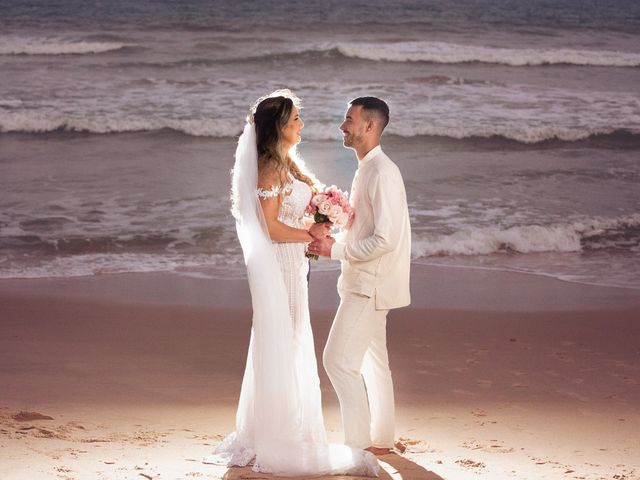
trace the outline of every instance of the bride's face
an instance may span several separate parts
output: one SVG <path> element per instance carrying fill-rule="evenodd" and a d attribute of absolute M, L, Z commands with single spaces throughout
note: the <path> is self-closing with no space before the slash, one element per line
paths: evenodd
<path fill-rule="evenodd" d="M 301 141 L 301 137 L 300 133 L 304 125 L 302 120 L 299 115 L 297 108 L 293 105 L 290 117 L 287 123 L 282 130 L 282 141 L 287 150 L 293 146 Z"/>

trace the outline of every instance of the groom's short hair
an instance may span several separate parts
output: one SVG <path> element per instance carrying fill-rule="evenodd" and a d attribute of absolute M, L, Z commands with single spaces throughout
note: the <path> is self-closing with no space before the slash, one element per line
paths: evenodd
<path fill-rule="evenodd" d="M 349 105 L 354 106 L 361 106 L 365 114 L 378 116 L 381 127 L 381 133 L 389 122 L 389 107 L 384 101 L 376 97 L 367 96 L 365 97 L 359 97 L 349 102 Z"/>

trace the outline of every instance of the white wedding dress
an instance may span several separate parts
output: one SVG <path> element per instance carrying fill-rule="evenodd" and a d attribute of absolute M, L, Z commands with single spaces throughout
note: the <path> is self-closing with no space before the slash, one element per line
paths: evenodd
<path fill-rule="evenodd" d="M 276 243 L 269 240 L 258 196 L 282 195 L 278 219 L 291 227 L 303 228 L 303 217 L 311 197 L 311 189 L 307 184 L 290 176 L 291 183 L 282 190 L 257 191 L 257 157 L 254 126 L 248 123 L 238 143 L 233 181 L 234 213 L 239 238 L 243 249 L 252 299 L 253 323 L 247 360 L 236 418 L 236 431 L 225 438 L 205 463 L 232 466 L 252 465 L 254 470 L 284 476 L 346 474 L 365 476 L 378 476 L 379 466 L 372 453 L 327 442 L 323 419 L 320 387 L 308 306 L 308 264 L 304 243 Z"/>

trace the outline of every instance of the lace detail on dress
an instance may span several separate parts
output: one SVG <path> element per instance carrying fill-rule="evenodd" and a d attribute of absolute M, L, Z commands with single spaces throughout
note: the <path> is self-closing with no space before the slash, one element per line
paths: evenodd
<path fill-rule="evenodd" d="M 274 242 L 276 256 L 282 272 L 289 297 L 289 304 L 291 320 L 294 326 L 294 330 L 297 330 L 303 313 L 298 310 L 304 306 L 306 309 L 307 297 L 307 283 L 306 278 L 309 266 L 305 255 L 306 249 L 306 243 L 281 242 L 283 243 Z M 287 196 L 283 197 L 278 214 L 278 220 L 287 225 L 296 228 L 304 229 L 305 227 L 303 219 L 311 198 L 311 188 L 305 183 L 292 177 L 291 190 Z"/>
<path fill-rule="evenodd" d="M 274 185 L 269 189 L 258 188 L 257 193 L 258 197 L 263 198 L 272 198 L 277 196 L 281 194 L 286 195 L 291 191 L 292 185 L 290 182 L 289 184 L 282 186 Z"/>
<path fill-rule="evenodd" d="M 214 452 L 214 454 L 207 457 L 203 460 L 203 463 L 226 466 L 245 466 L 253 463 L 255 456 L 255 452 L 251 449 L 244 446 L 237 439 L 237 433 L 233 432 L 224 439 Z"/>

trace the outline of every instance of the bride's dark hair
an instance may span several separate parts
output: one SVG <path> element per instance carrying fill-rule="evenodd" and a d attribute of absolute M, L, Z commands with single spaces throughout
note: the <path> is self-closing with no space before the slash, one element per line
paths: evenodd
<path fill-rule="evenodd" d="M 278 174 L 281 184 L 288 183 L 286 174 L 290 173 L 297 179 L 313 187 L 313 181 L 307 175 L 303 174 L 289 152 L 282 152 L 282 131 L 289 120 L 294 106 L 300 110 L 301 106 L 300 99 L 290 90 L 285 89 L 276 91 L 257 100 L 251 110 L 249 120 L 255 124 L 258 159 L 258 175 L 267 170 L 273 170 Z M 291 151 L 295 154 L 295 149 Z"/>

